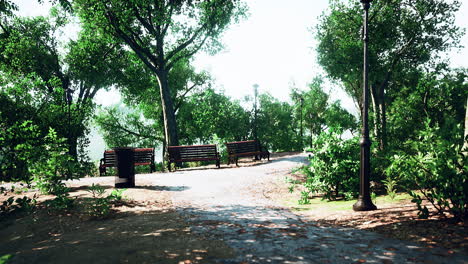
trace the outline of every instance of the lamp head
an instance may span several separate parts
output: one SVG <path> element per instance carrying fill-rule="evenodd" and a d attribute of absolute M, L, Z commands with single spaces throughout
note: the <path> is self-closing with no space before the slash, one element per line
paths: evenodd
<path fill-rule="evenodd" d="M 372 2 L 372 0 L 360 0 L 360 1 L 362 4 L 364 8 L 364 9 L 368 10 L 370 7 L 370 2 Z"/>

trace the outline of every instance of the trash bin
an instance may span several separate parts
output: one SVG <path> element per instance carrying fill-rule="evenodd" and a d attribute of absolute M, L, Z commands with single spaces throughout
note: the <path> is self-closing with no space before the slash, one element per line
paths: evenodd
<path fill-rule="evenodd" d="M 116 156 L 116 160 L 117 176 L 115 180 L 115 188 L 126 188 L 135 187 L 135 177 L 134 154 L 134 149 L 136 148 L 130 147 L 120 147 L 118 148 L 112 148 L 115 152 Z"/>

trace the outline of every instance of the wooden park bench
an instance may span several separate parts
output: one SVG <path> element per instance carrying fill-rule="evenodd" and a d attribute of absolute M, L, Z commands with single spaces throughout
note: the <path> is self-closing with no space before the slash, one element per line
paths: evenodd
<path fill-rule="evenodd" d="M 134 148 L 134 166 L 145 165 L 150 165 L 150 173 L 155 172 L 154 153 L 154 148 Z M 104 153 L 104 157 L 100 161 L 99 170 L 100 176 L 105 175 L 107 167 L 117 167 L 116 155 L 114 150 L 106 150 Z"/>
<path fill-rule="evenodd" d="M 246 157 L 251 156 L 255 157 L 259 156 L 261 158 L 267 158 L 269 162 L 270 154 L 268 150 L 262 148 L 258 140 L 250 140 L 248 141 L 243 141 L 231 142 L 225 143 L 227 148 L 228 156 L 228 166 L 231 162 L 231 161 L 236 163 L 236 166 L 238 166 L 238 157 Z"/>
<path fill-rule="evenodd" d="M 216 145 L 194 145 L 190 146 L 168 146 L 169 161 L 168 168 L 171 172 L 171 163 L 174 163 L 174 170 L 176 170 L 177 163 L 183 162 L 198 161 L 208 161 L 215 160 L 218 168 L 220 167 L 220 156 L 217 150 Z"/>

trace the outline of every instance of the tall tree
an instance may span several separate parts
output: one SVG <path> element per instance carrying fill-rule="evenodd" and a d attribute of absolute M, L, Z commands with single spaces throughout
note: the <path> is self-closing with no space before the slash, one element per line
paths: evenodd
<path fill-rule="evenodd" d="M 393 99 L 386 97 L 387 91 L 400 89 L 394 82 L 395 76 L 404 77 L 405 73 L 438 60 L 440 54 L 458 45 L 462 32 L 454 23 L 455 13 L 460 8 L 460 2 L 456 0 L 451 1 L 441 0 L 384 0 L 373 2 L 370 12 L 369 25 L 370 38 L 369 47 L 370 88 L 374 115 L 375 133 L 379 142 L 380 148 L 384 148 L 386 140 L 386 109 Z M 362 43 L 361 38 L 362 28 L 362 8 L 359 1 L 348 1 L 332 0 L 329 13 L 323 15 L 316 31 L 316 36 L 320 43 L 317 48 L 318 60 L 330 77 L 343 83 L 347 93 L 352 96 L 361 110 L 362 100 Z"/>
<path fill-rule="evenodd" d="M 178 145 L 177 125 L 174 108 L 174 103 L 171 97 L 170 86 L 168 78 L 169 73 L 178 61 L 189 58 L 203 49 L 215 52 L 220 49 L 219 36 L 232 21 L 237 21 L 245 12 L 245 7 L 240 1 L 224 0 L 197 1 L 189 0 L 162 0 L 158 1 L 142 0 L 129 1 L 113 0 L 77 0 L 75 3 L 79 14 L 85 23 L 97 25 L 104 31 L 112 34 L 125 42 L 135 53 L 138 57 L 157 77 L 165 130 L 166 146 Z"/>

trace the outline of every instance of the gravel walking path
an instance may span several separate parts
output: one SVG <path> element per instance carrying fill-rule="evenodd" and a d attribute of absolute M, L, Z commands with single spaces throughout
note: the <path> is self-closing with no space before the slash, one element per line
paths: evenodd
<path fill-rule="evenodd" d="M 378 234 L 357 229 L 324 227 L 314 222 L 305 221 L 295 214 L 272 201 L 262 193 L 262 184 L 287 174 L 291 169 L 307 161 L 304 154 L 279 158 L 268 163 L 262 162 L 255 166 L 199 170 L 183 170 L 149 179 L 154 185 L 165 186 L 171 193 L 174 204 L 180 213 L 189 221 L 193 231 L 223 241 L 237 252 L 235 259 L 219 260 L 219 263 L 412 263 L 468 263 L 467 256 L 456 254 L 448 254 L 445 249 L 424 247 L 408 242 L 385 238 Z"/>

